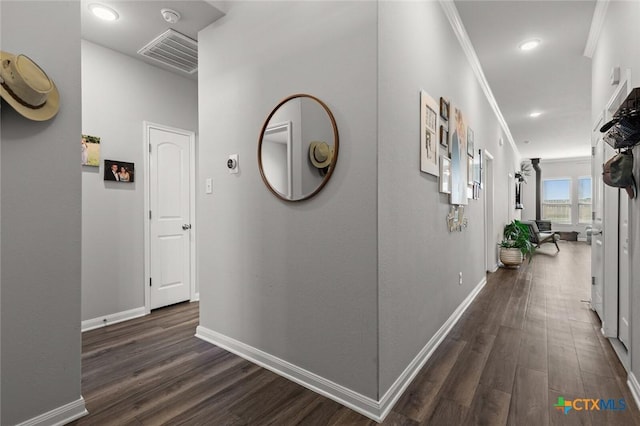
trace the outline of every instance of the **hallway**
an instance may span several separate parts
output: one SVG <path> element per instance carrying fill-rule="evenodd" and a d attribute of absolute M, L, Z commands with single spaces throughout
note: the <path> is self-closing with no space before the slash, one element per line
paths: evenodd
<path fill-rule="evenodd" d="M 557 256 L 554 249 L 542 248 L 531 263 L 516 270 L 501 269 L 489 275 L 487 285 L 418 375 L 383 424 L 406 425 L 506 424 L 525 425 L 563 424 L 620 425 L 640 424 L 640 414 L 626 385 L 626 374 L 609 344 L 601 335 L 599 321 L 582 300 L 589 299 L 590 247 L 583 243 L 562 242 Z M 308 425 L 375 424 L 357 413 L 238 357 L 193 337 L 198 320 L 198 303 L 177 305 L 157 311 L 146 317 L 88 332 L 83 335 L 83 392 L 90 414 L 71 424 L 78 425 L 245 424 Z M 559 398 L 625 399 L 627 409 L 618 411 L 571 411 L 565 415 L 553 407 Z"/>

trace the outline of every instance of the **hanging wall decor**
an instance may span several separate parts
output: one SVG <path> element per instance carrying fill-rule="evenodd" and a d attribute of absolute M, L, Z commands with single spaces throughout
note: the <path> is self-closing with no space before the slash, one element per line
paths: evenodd
<path fill-rule="evenodd" d="M 449 131 L 450 138 L 451 164 L 451 189 L 450 204 L 459 205 L 466 205 L 468 197 L 467 170 L 468 166 L 467 157 L 467 126 L 462 111 L 454 105 L 450 107 L 451 117 L 451 125 Z"/>
<path fill-rule="evenodd" d="M 107 181 L 126 182 L 127 183 L 134 182 L 134 163 L 126 162 L 122 161 L 104 160 L 104 180 Z"/>
<path fill-rule="evenodd" d="M 473 130 L 469 127 L 467 127 L 467 155 L 473 158 L 475 153 L 474 140 L 474 134 Z"/>
<path fill-rule="evenodd" d="M 440 155 L 440 162 L 439 191 L 442 193 L 451 194 L 451 160 L 444 155 Z"/>
<path fill-rule="evenodd" d="M 81 137 L 81 165 L 86 166 L 99 167 L 100 161 L 100 137 L 82 134 Z"/>
<path fill-rule="evenodd" d="M 456 231 L 460 232 L 467 227 L 468 219 L 464 215 L 464 206 L 451 206 L 449 212 L 447 216 L 447 225 L 450 233 Z"/>
<path fill-rule="evenodd" d="M 439 155 L 438 130 L 438 103 L 424 91 L 420 91 L 420 167 L 422 172 L 437 176 L 439 175 L 439 165 L 438 161 Z"/>

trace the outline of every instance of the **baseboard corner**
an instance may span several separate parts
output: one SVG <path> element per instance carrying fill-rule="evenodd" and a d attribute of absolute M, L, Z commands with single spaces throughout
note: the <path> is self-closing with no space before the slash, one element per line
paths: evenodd
<path fill-rule="evenodd" d="M 640 407 L 640 384 L 635 376 L 633 372 L 629 372 L 628 376 L 627 385 L 629 388 L 637 407 Z"/>
<path fill-rule="evenodd" d="M 88 410 L 87 412 L 84 399 L 81 395 L 80 398 L 76 400 L 50 411 L 18 424 L 17 426 L 62 426 L 80 418 L 88 414 Z"/>

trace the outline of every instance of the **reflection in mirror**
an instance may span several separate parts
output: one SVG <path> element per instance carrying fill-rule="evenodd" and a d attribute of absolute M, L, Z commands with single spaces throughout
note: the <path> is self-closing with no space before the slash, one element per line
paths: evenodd
<path fill-rule="evenodd" d="M 268 188 L 279 198 L 289 201 L 298 201 L 310 198 L 319 192 L 331 176 L 337 160 L 338 150 L 338 133 L 334 118 L 327 106 L 321 100 L 309 95 L 298 94 L 288 97 L 275 107 L 267 119 L 262 130 L 258 148 L 258 159 L 261 175 Z"/>

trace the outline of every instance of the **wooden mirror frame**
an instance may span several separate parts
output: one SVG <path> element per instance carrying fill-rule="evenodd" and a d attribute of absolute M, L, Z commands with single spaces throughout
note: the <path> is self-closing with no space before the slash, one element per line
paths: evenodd
<path fill-rule="evenodd" d="M 310 199 L 321 191 L 330 179 L 337 163 L 339 148 L 339 138 L 338 131 L 335 119 L 329 107 L 322 101 L 318 98 L 312 95 L 302 93 L 298 93 L 287 97 L 277 104 L 272 110 L 266 119 L 263 125 L 259 136 L 259 140 L 257 152 L 259 169 L 262 180 L 273 195 L 284 201 L 291 202 L 298 202 Z M 320 104 L 330 119 L 333 130 L 334 137 L 333 156 L 332 162 L 328 168 L 327 174 L 324 176 L 322 181 L 315 190 L 309 194 L 297 199 L 289 199 L 283 196 L 281 193 L 274 189 L 267 179 L 263 170 L 262 155 L 262 149 L 263 139 L 269 123 L 271 119 L 281 106 L 291 100 L 297 98 L 309 98 Z"/>

